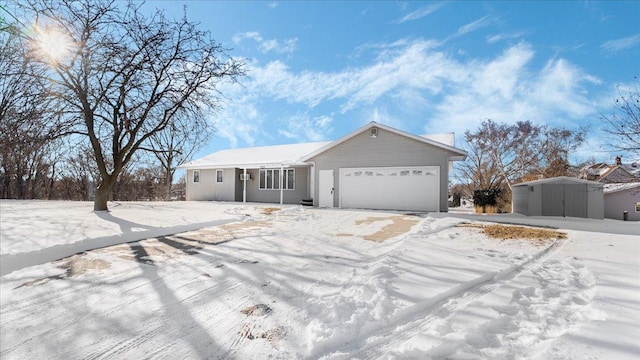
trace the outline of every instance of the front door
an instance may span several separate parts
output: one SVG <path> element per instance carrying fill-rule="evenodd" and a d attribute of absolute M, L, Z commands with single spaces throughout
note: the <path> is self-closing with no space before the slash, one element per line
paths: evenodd
<path fill-rule="evenodd" d="M 323 207 L 334 208 L 334 170 L 319 170 L 319 201 L 318 206 Z"/>

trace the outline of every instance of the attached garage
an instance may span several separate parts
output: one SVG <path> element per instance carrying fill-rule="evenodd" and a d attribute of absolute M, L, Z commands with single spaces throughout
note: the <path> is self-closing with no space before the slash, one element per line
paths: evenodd
<path fill-rule="evenodd" d="M 371 209 L 439 211 L 439 200 L 440 196 L 439 187 L 440 180 L 439 167 L 433 166 L 425 166 L 423 167 L 382 167 L 360 168 L 339 168 L 339 186 L 340 190 L 339 203 L 341 208 L 358 208 Z"/>
<path fill-rule="evenodd" d="M 514 185 L 512 189 L 512 206 L 513 212 L 529 216 L 555 216 L 603 219 L 604 215 L 603 184 L 596 182 L 567 177 L 558 177 L 527 182 Z"/>
<path fill-rule="evenodd" d="M 453 161 L 464 160 L 467 152 L 454 147 L 454 134 L 443 134 L 436 137 L 418 136 L 372 122 L 366 126 L 313 152 L 300 160 L 312 164 L 310 180 L 314 205 L 320 207 L 332 207 L 433 212 L 448 212 L 448 194 L 449 174 Z"/>

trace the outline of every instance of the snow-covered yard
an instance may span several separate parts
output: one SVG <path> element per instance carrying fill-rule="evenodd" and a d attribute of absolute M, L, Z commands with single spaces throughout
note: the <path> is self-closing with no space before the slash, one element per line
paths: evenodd
<path fill-rule="evenodd" d="M 0 285 L 0 358 L 5 359 L 233 358 L 418 359 L 501 359 L 524 358 L 553 359 L 631 359 L 640 357 L 640 224 L 604 220 L 556 219 L 445 214 L 420 215 L 230 203 L 192 202 L 160 203 L 113 203 L 109 213 L 95 214 L 90 203 L 72 202 L 0 201 L 2 279 Z M 484 235 L 476 228 L 458 225 L 482 220 L 555 226 L 568 234 L 568 239 L 555 241 L 497 240 Z M 83 253 L 62 259 L 63 254 Z"/>

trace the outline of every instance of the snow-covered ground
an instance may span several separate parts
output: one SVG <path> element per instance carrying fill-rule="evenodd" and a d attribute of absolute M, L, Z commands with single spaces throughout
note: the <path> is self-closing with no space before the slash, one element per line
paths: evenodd
<path fill-rule="evenodd" d="M 198 202 L 110 204 L 112 212 L 97 215 L 86 202 L 0 201 L 0 250 L 3 273 L 0 282 L 0 359 L 238 358 L 411 359 L 502 359 L 525 358 L 550 359 L 632 359 L 640 357 L 640 224 L 619 221 L 438 214 L 417 216 L 398 213 L 318 209 L 251 204 Z M 476 228 L 458 226 L 464 222 L 495 221 L 560 227 L 569 239 L 543 242 L 489 239 Z M 61 259 L 80 250 L 81 254 Z"/>

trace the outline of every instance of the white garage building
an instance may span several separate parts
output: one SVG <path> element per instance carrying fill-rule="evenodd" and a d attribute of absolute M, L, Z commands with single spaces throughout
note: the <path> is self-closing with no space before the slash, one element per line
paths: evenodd
<path fill-rule="evenodd" d="M 336 141 L 223 150 L 180 166 L 187 170 L 187 200 L 208 200 L 289 203 L 309 202 L 318 207 L 331 207 L 422 211 L 447 211 L 448 179 L 452 161 L 465 160 L 466 152 L 454 146 L 453 134 L 426 136 L 415 135 L 384 125 L 372 122 Z"/>

